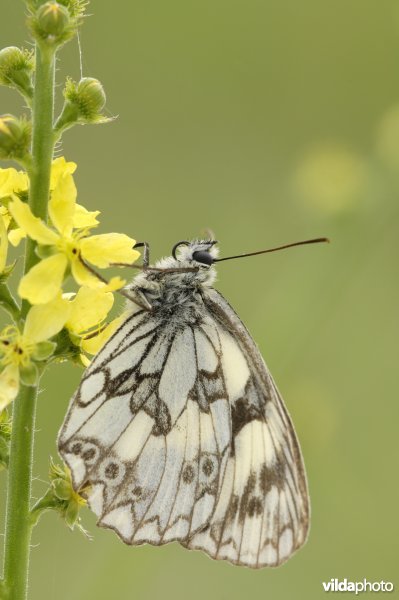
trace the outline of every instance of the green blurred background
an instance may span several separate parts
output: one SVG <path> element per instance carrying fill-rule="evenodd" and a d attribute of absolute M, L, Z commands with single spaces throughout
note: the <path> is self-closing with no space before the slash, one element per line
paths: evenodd
<path fill-rule="evenodd" d="M 257 572 L 212 561 L 200 552 L 188 552 L 175 543 L 162 548 L 124 546 L 112 532 L 95 528 L 95 519 L 84 510 L 83 523 L 94 536 L 93 542 L 67 530 L 54 514 L 45 515 L 35 532 L 32 556 L 31 599 L 83 600 L 132 599 L 203 600 L 279 599 L 295 598 L 310 600 L 324 597 L 321 582 L 336 578 L 398 581 L 398 349 L 399 48 L 399 8 L 396 0 L 338 0 L 334 2 L 271 0 L 115 0 L 111 3 L 92 1 L 81 37 L 84 76 L 99 77 L 107 90 L 109 115 L 119 116 L 113 124 L 67 131 L 60 152 L 78 163 L 79 202 L 102 211 L 102 231 L 119 231 L 150 242 L 153 259 L 169 253 L 174 242 L 198 235 L 205 226 L 213 229 L 225 255 L 322 235 L 331 237 L 331 245 L 309 247 L 220 265 L 218 287 L 231 302 L 254 335 L 283 394 L 297 428 L 306 461 L 312 505 L 312 527 L 308 544 L 282 568 Z M 37 424 L 35 494 L 44 492 L 49 455 L 56 456 L 55 437 L 81 373 L 77 367 L 60 365 L 44 379 Z M 27 39 L 22 1 L 1 0 L 0 46 L 23 44 Z M 79 79 L 79 54 L 76 39 L 60 53 L 58 82 L 67 74 Z M 0 112 L 18 112 L 20 105 L 13 92 L 0 89 Z"/>

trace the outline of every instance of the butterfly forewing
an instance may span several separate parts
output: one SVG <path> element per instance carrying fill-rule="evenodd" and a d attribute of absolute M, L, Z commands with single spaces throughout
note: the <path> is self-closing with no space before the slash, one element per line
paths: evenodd
<path fill-rule="evenodd" d="M 186 540 L 204 527 L 211 518 L 222 482 L 231 441 L 231 425 L 230 408 L 224 383 L 218 334 L 214 323 L 208 318 L 199 326 L 179 328 L 156 323 L 149 313 L 138 312 L 125 323 L 97 356 L 87 371 L 73 400 L 59 438 L 60 453 L 71 469 L 76 488 L 90 481 L 89 504 L 98 516 L 100 525 L 114 529 L 127 543 L 138 544 L 146 542 L 160 544 L 175 540 Z"/>

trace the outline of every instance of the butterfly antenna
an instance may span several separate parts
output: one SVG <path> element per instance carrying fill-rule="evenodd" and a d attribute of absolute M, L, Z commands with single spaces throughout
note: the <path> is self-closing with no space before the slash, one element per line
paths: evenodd
<path fill-rule="evenodd" d="M 329 243 L 330 241 L 327 237 L 318 238 L 296 242 L 276 247 L 264 250 L 254 252 L 250 253 L 246 253 L 239 255 L 226 257 L 224 258 L 216 259 L 212 262 L 220 262 L 228 260 L 246 257 L 258 255 L 277 251 L 297 246 L 310 244 L 323 243 Z"/>

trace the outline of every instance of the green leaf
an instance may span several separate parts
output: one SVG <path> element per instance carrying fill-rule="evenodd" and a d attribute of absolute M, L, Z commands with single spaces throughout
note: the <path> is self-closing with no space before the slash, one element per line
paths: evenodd
<path fill-rule="evenodd" d="M 68 506 L 65 513 L 65 517 L 64 517 L 67 524 L 72 530 L 78 518 L 79 509 L 79 505 L 76 502 L 72 501 L 68 504 Z"/>
<path fill-rule="evenodd" d="M 35 252 L 38 257 L 43 260 L 57 253 L 57 249 L 53 246 L 45 245 L 37 245 L 35 249 Z"/>
<path fill-rule="evenodd" d="M 44 341 L 37 344 L 32 356 L 33 359 L 39 361 L 45 360 L 51 356 L 52 356 L 57 346 L 55 342 L 48 341 Z"/>
<path fill-rule="evenodd" d="M 12 273 L 16 265 L 17 261 L 15 260 L 14 262 L 9 265 L 5 266 L 3 270 L 0 275 L 0 282 L 4 284 Z"/>
<path fill-rule="evenodd" d="M 28 365 L 20 367 L 20 376 L 21 380 L 25 385 L 30 386 L 36 386 L 38 382 L 39 378 L 39 372 L 37 367 L 32 361 Z"/>
<path fill-rule="evenodd" d="M 7 441 L 4 437 L 0 437 L 0 470 L 1 470 L 8 467 L 9 455 L 9 445 Z"/>

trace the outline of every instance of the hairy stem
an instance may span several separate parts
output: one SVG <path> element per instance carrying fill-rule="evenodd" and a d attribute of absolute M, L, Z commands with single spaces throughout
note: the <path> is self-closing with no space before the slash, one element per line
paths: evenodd
<path fill-rule="evenodd" d="M 31 486 L 37 388 L 23 386 L 14 404 L 8 482 L 5 546 L 4 577 L 8 600 L 26 600 L 27 594 L 30 542 L 32 530 L 32 524 L 30 516 Z M 41 48 L 36 45 L 36 71 L 33 104 L 32 166 L 29 173 L 30 181 L 29 203 L 33 213 L 46 221 L 51 168 L 54 146 L 53 121 L 54 81 L 54 51 Z M 39 260 L 35 253 L 35 243 L 28 238 L 26 245 L 24 270 L 25 274 Z M 29 309 L 29 302 L 23 301 L 21 315 L 25 317 Z"/>
<path fill-rule="evenodd" d="M 23 387 L 14 404 L 13 417 L 13 425 L 11 441 L 7 501 L 7 512 L 4 575 L 9 600 L 22 600 L 26 599 L 27 589 L 30 543 L 31 535 L 30 506 L 33 446 L 35 420 L 35 408 L 37 388 L 33 387 Z"/>

